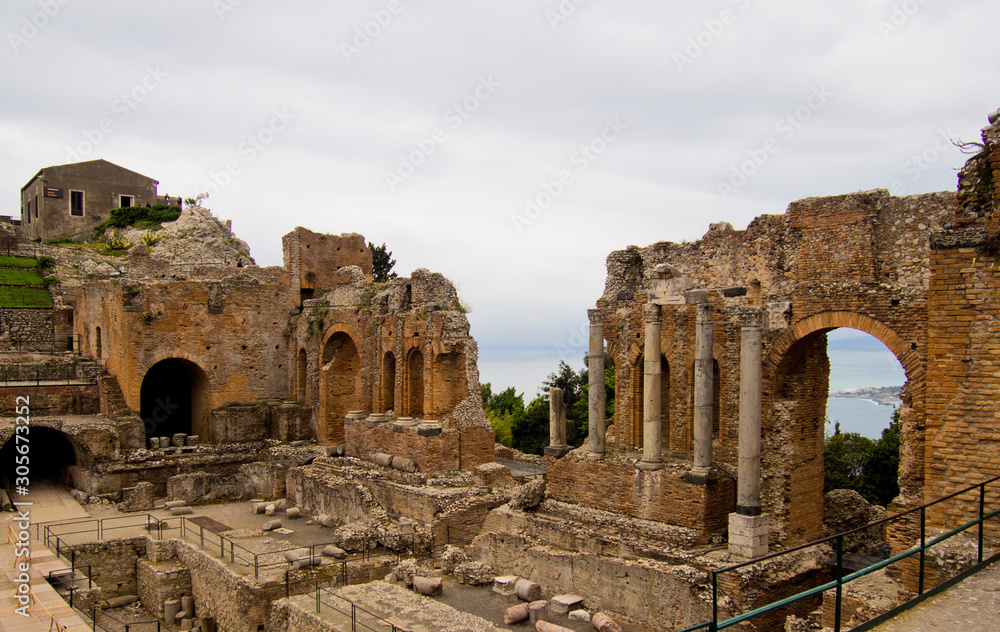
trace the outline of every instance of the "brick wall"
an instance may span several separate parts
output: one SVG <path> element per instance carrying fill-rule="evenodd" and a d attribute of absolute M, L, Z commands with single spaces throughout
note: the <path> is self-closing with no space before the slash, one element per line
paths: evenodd
<path fill-rule="evenodd" d="M 608 456 L 600 460 L 591 460 L 577 452 L 558 459 L 547 458 L 547 496 L 552 499 L 612 512 L 619 512 L 632 516 L 700 530 L 705 542 L 711 533 L 728 529 L 728 514 L 735 510 L 735 485 L 732 479 L 725 477 L 710 485 L 694 485 L 681 480 L 690 467 L 681 463 L 669 463 L 663 470 L 649 471 L 636 468 L 634 461 L 616 459 Z"/>
<path fill-rule="evenodd" d="M 374 424 L 370 429 L 364 421 L 350 423 L 345 421 L 346 455 L 371 460 L 376 452 L 414 459 L 420 472 L 439 472 L 459 470 L 472 470 L 479 465 L 494 462 L 494 434 L 491 429 L 475 428 L 460 430 L 451 427 L 443 428 L 437 436 L 421 436 L 415 426 L 401 428 L 399 432 L 393 430 L 393 424 L 385 422 Z"/>

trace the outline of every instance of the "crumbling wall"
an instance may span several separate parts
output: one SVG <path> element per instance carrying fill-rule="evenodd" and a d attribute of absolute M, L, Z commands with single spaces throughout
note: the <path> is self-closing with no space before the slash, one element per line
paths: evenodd
<path fill-rule="evenodd" d="M 701 241 L 679 244 L 661 242 L 642 248 L 634 246 L 609 254 L 606 290 L 597 305 L 605 310 L 604 335 L 617 372 L 615 418 L 609 421 L 608 442 L 629 450 L 642 447 L 642 370 L 645 334 L 643 308 L 650 300 L 662 305 L 661 364 L 664 369 L 663 444 L 668 455 L 690 460 L 693 448 L 693 382 L 695 307 L 684 302 L 686 289 L 712 289 L 713 357 L 718 369 L 714 391 L 713 456 L 720 463 L 736 466 L 738 450 L 741 308 L 756 307 L 763 313 L 764 366 L 762 423 L 766 446 L 762 457 L 764 510 L 775 515 L 771 529 L 777 541 L 786 544 L 818 538 L 822 532 L 822 446 L 828 373 L 824 332 L 839 327 L 850 327 L 875 335 L 898 357 L 907 375 L 909 432 L 903 438 L 911 455 L 918 455 L 926 412 L 924 403 L 928 337 L 927 319 L 932 269 L 927 245 L 932 233 L 954 217 L 955 195 L 946 193 L 894 197 L 881 190 L 796 201 L 783 216 L 760 215 L 742 232 L 726 224 L 714 224 Z M 918 467 L 904 470 L 908 477 L 921 476 Z M 740 292 L 721 292 L 728 287 L 746 288 Z M 920 482 L 902 481 L 912 488 Z"/>

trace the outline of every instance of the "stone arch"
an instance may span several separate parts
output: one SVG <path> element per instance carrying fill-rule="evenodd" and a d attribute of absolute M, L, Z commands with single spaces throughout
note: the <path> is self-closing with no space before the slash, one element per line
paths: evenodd
<path fill-rule="evenodd" d="M 197 363 L 187 358 L 167 356 L 155 362 L 144 372 L 140 390 L 140 415 L 143 420 L 146 438 L 168 436 L 178 433 L 197 435 L 204 441 L 212 441 L 210 426 L 211 396 L 212 390 L 208 373 Z"/>
<path fill-rule="evenodd" d="M 19 477 L 27 478 L 33 483 L 48 480 L 67 487 L 72 486 L 72 467 L 79 465 L 91 465 L 92 458 L 83 446 L 71 436 L 58 429 L 47 426 L 43 423 L 32 423 L 29 436 L 30 443 L 20 445 L 36 446 L 34 450 L 29 451 L 29 463 L 20 465 L 23 469 L 19 471 L 16 459 L 19 455 L 14 427 L 0 439 L 0 483 L 5 489 L 12 489 Z M 37 447 L 44 446 L 44 458 L 30 458 L 37 455 Z"/>
<path fill-rule="evenodd" d="M 410 417 L 422 417 L 424 413 L 424 356 L 419 347 L 413 347 L 407 352 L 404 373 L 404 415 Z"/>
<path fill-rule="evenodd" d="M 381 376 L 381 411 L 385 412 L 396 409 L 395 399 L 396 367 L 396 359 L 393 351 L 387 351 L 383 357 Z"/>
<path fill-rule="evenodd" d="M 643 349 L 640 345 L 633 341 L 629 348 L 627 368 L 629 373 L 628 378 L 629 387 L 627 391 L 627 410 L 625 418 L 626 426 L 626 444 L 629 448 L 642 449 L 644 441 L 644 358 Z"/>
<path fill-rule="evenodd" d="M 349 411 L 365 411 L 363 406 L 362 359 L 354 339 L 346 328 L 335 326 L 330 328 L 324 338 L 321 355 L 320 384 L 321 408 L 319 419 L 318 437 L 321 443 L 339 444 L 344 442 L 344 431 L 343 420 Z"/>
<path fill-rule="evenodd" d="M 922 486 L 923 435 L 917 428 L 923 428 L 923 361 L 914 343 L 908 342 L 886 325 L 866 315 L 847 311 L 828 311 L 803 319 L 776 337 L 769 346 L 762 367 L 762 415 L 764 443 L 762 454 L 762 465 L 765 479 L 762 499 L 767 511 L 779 515 L 779 538 L 786 546 L 823 537 L 824 431 L 829 380 L 826 333 L 837 328 L 855 329 L 875 337 L 891 351 L 903 367 L 907 382 L 903 392 L 907 394 L 901 414 L 907 418 L 901 429 L 900 488 L 914 490 L 919 494 Z"/>

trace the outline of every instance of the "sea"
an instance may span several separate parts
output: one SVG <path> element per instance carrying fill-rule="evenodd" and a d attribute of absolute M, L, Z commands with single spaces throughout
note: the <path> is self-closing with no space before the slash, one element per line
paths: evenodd
<path fill-rule="evenodd" d="M 490 383 L 494 393 L 513 385 L 517 393 L 523 394 L 526 404 L 539 393 L 543 382 L 549 374 L 556 372 L 561 359 L 578 371 L 583 369 L 586 349 L 548 346 L 492 347 L 480 347 L 480 378 L 482 383 Z M 829 392 L 845 391 L 868 387 L 901 386 L 905 381 L 904 371 L 895 356 L 877 339 L 860 331 L 838 328 L 828 334 L 828 354 L 831 366 Z M 895 406 L 881 405 L 866 399 L 842 397 L 830 397 L 827 401 L 827 434 L 833 434 L 833 422 L 840 421 L 840 432 L 855 432 L 873 439 L 879 438 L 883 430 L 889 426 Z"/>

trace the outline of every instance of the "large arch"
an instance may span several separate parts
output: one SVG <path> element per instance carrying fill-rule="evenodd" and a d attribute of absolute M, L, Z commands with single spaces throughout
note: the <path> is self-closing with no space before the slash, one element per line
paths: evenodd
<path fill-rule="evenodd" d="M 318 435 L 320 442 L 338 444 L 345 442 L 343 420 L 349 411 L 360 411 L 364 412 L 361 357 L 353 338 L 347 331 L 333 330 L 327 336 L 323 346 L 321 365 L 321 394 L 323 398 Z"/>
<path fill-rule="evenodd" d="M 10 491 L 14 488 L 18 477 L 24 477 L 35 483 L 45 480 L 50 481 L 62 486 L 70 487 L 72 483 L 70 468 L 75 465 L 83 464 L 87 461 L 85 453 L 74 442 L 71 437 L 56 429 L 37 424 L 31 426 L 27 436 L 29 443 L 20 443 L 20 445 L 34 446 L 25 456 L 17 451 L 18 441 L 13 433 L 0 449 L 0 464 L 3 487 Z M 15 459 L 22 458 L 21 464 Z M 43 451 L 38 449 L 44 445 Z M 19 467 L 25 468 L 19 471 Z"/>
<path fill-rule="evenodd" d="M 178 433 L 197 435 L 204 441 L 212 441 L 209 421 L 211 408 L 211 388 L 207 373 L 196 362 L 183 358 L 166 358 L 155 363 L 145 372 L 140 389 L 140 414 L 144 423 L 146 438 L 168 436 Z"/>
<path fill-rule="evenodd" d="M 886 325 L 866 315 L 842 311 L 828 311 L 803 319 L 775 338 L 764 361 L 762 381 L 764 449 L 761 454 L 764 477 L 763 501 L 767 509 L 782 521 L 781 538 L 784 544 L 794 544 L 822 537 L 824 464 L 823 460 L 824 434 L 830 365 L 827 355 L 827 332 L 842 327 L 862 331 L 878 339 L 892 352 L 903 367 L 907 379 L 902 410 L 901 438 L 900 488 L 918 491 L 922 488 L 923 434 L 923 376 L 922 361 L 913 342 L 908 342 Z"/>

